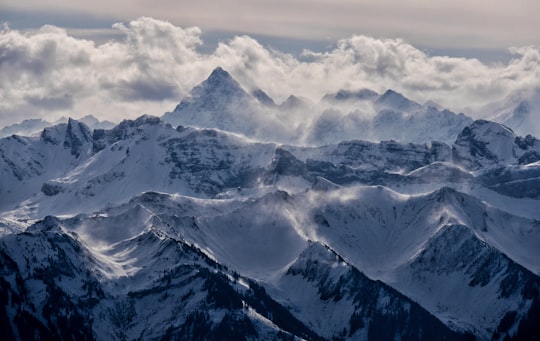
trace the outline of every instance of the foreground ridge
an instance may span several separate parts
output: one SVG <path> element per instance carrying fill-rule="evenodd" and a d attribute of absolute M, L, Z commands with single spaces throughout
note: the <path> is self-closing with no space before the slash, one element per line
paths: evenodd
<path fill-rule="evenodd" d="M 540 213 L 540 142 L 533 136 L 520 137 L 504 125 L 484 120 L 470 121 L 448 142 L 367 141 L 356 138 L 316 146 L 268 142 L 221 127 L 173 125 L 158 117 L 142 116 L 107 129 L 91 129 L 87 124 L 73 119 L 44 128 L 39 135 L 26 136 L 13 135 L 0 140 L 0 324 L 8 339 L 164 339 L 239 340 L 243 339 L 372 340 L 390 339 L 509 340 L 533 339 L 538 336 L 537 322 L 540 318 Z M 263 105 L 222 69 L 218 69 L 172 112 L 188 115 L 200 113 L 201 103 L 210 105 L 209 118 L 221 109 L 225 96 L 269 109 L 310 105 L 294 99 L 281 107 L 259 93 Z M 445 115 L 419 105 L 390 90 L 381 95 L 365 91 L 328 96 L 325 101 L 369 100 L 384 109 L 379 117 L 393 117 L 399 109 Z"/>

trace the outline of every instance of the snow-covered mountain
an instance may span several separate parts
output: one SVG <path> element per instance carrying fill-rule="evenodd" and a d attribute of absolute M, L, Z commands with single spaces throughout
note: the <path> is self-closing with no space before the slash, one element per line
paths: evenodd
<path fill-rule="evenodd" d="M 28 136 L 41 132 L 45 128 L 55 124 L 67 123 L 68 118 L 63 117 L 55 122 L 50 122 L 40 119 L 28 119 L 21 122 L 6 126 L 0 129 L 0 138 L 13 135 Z M 100 121 L 92 115 L 87 115 L 77 120 L 83 123 L 92 129 L 111 129 L 115 124 L 109 121 Z"/>
<path fill-rule="evenodd" d="M 499 102 L 489 104 L 479 110 L 479 114 L 486 118 L 505 125 L 509 127 L 518 134 L 523 136 L 527 135 L 540 136 L 540 126 L 539 122 L 540 112 L 540 88 L 536 87 L 527 91 L 521 91 L 511 94 Z"/>
<path fill-rule="evenodd" d="M 40 131 L 47 127 L 51 125 L 51 123 L 41 119 L 28 119 L 21 122 L 6 126 L 0 129 L 0 137 L 4 137 L 12 135 L 30 135 Z"/>
<path fill-rule="evenodd" d="M 35 135 L 0 138 L 0 325 L 6 339 L 86 339 L 109 340 L 160 339 L 203 340 L 437 340 L 527 340 L 539 337 L 540 302 L 540 142 L 532 136 L 521 137 L 505 125 L 485 120 L 473 121 L 464 116 L 416 103 L 391 90 L 381 95 L 368 90 L 327 95 L 320 103 L 331 103 L 326 122 L 314 130 L 332 137 L 332 143 L 298 143 L 309 141 L 308 135 L 281 140 L 261 137 L 281 124 L 283 136 L 313 126 L 321 117 L 287 128 L 286 114 L 308 115 L 318 106 L 294 96 L 278 105 L 261 90 L 246 91 L 224 70 L 218 69 L 163 119 L 146 115 L 108 128 L 93 128 L 75 119 L 47 127 Z M 365 103 L 376 109 L 368 125 L 388 134 L 409 131 L 393 141 L 364 141 L 361 134 L 338 133 L 351 125 L 331 119 L 333 111 Z M 436 138 L 419 143 L 404 137 L 422 127 Z M 265 112 L 271 125 L 263 127 L 257 115 Z"/>
<path fill-rule="evenodd" d="M 206 80 L 192 90 L 190 96 L 182 100 L 174 110 L 163 115 L 163 120 L 174 125 L 183 125 L 218 129 L 238 133 L 260 140 L 284 143 L 318 145 L 339 143 L 344 140 L 358 139 L 376 141 L 392 139 L 403 142 L 425 143 L 434 140 L 450 143 L 454 141 L 458 133 L 466 126 L 472 123 L 472 119 L 464 115 L 426 105 L 421 105 L 392 90 L 388 90 L 380 95 L 373 91 L 365 89 L 357 91 L 341 90 L 334 94 L 326 94 L 317 105 L 306 99 L 291 95 L 282 103 L 278 105 L 260 88 L 250 92 L 246 90 L 227 72 L 221 68 L 216 68 Z"/>
<path fill-rule="evenodd" d="M 294 142 L 301 139 L 305 123 L 298 116 L 305 113 L 308 103 L 296 97 L 292 96 L 280 105 L 276 105 L 270 97 L 260 89 L 256 89 L 250 93 L 246 90 L 226 71 L 219 67 L 211 73 L 207 79 L 193 89 L 188 97 L 183 99 L 172 112 L 165 113 L 161 118 L 174 126 L 179 125 L 222 130 L 239 134 L 262 141 Z"/>
<path fill-rule="evenodd" d="M 529 135 L 524 138 L 515 135 L 511 129 L 503 125 L 484 120 L 478 120 L 464 129 L 458 136 L 453 148 L 453 156 L 455 161 L 466 168 L 471 170 L 475 170 L 502 165 L 523 165 L 532 163 L 540 160 L 540 141 Z"/>
<path fill-rule="evenodd" d="M 255 92 L 256 97 L 249 94 L 245 91 L 237 81 L 232 78 L 228 72 L 218 66 L 209 76 L 206 80 L 192 90 L 189 97 L 182 100 L 173 111 L 163 115 L 163 120 L 170 123 L 175 126 L 179 125 L 192 126 L 204 128 L 213 128 L 246 134 L 257 129 L 257 117 L 253 114 L 259 110 L 257 98 L 262 98 L 262 103 L 268 103 L 270 99 L 263 95 L 263 92 Z"/>
<path fill-rule="evenodd" d="M 388 90 L 381 95 L 369 90 L 363 90 L 356 92 L 342 91 L 335 94 L 326 95 L 321 102 L 328 108 L 312 123 L 307 141 L 329 144 L 346 139 L 360 139 L 376 141 L 385 140 L 394 140 L 404 142 L 424 143 L 435 140 L 451 144 L 464 127 L 472 123 L 472 119 L 462 114 L 456 114 L 448 110 L 436 108 L 432 105 L 421 105 L 392 90 Z"/>
<path fill-rule="evenodd" d="M 212 197 L 222 192 L 240 187 L 250 188 L 256 186 L 262 179 L 258 178 L 266 164 L 270 163 L 276 146 L 269 144 L 251 143 L 240 137 L 215 131 L 180 127 L 176 129 L 154 117 L 143 116 L 133 121 L 127 120 L 110 130 L 95 130 L 92 135 L 86 135 L 85 153 L 73 152 L 73 146 L 61 140 L 70 136 L 59 135 L 57 144 L 51 144 L 41 138 L 28 138 L 28 144 L 36 144 L 43 153 L 55 154 L 54 166 L 47 167 L 53 174 L 38 172 L 20 175 L 21 179 L 16 178 L 16 172 L 30 162 L 43 164 L 43 160 L 33 161 L 34 154 L 22 146 L 19 155 L 25 155 L 24 159 L 6 157 L 5 180 L 13 189 L 6 186 L 7 191 L 24 188 L 24 192 L 19 192 L 18 197 L 26 193 L 28 201 L 24 203 L 25 210 L 34 210 L 37 217 L 47 214 L 65 214 L 96 210 L 106 203 L 120 203 L 146 191 L 161 191 L 201 197 Z M 56 132 L 64 127 L 60 125 L 49 129 Z M 15 202 L 12 197 L 6 204 Z M 83 123 L 75 123 L 82 127 Z M 85 203 L 83 208 L 79 202 Z"/>
<path fill-rule="evenodd" d="M 39 192 L 40 187 L 48 180 L 59 177 L 80 165 L 92 155 L 92 133 L 87 126 L 71 119 L 67 123 L 45 128 L 39 136 L 23 137 L 15 135 L 0 139 L 0 153 L 2 160 L 0 168 L 0 208 L 5 209 L 11 207 L 18 202 L 25 200 Z"/>

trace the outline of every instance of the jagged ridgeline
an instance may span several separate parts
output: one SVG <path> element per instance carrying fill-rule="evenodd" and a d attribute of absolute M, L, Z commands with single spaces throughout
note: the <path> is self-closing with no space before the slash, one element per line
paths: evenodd
<path fill-rule="evenodd" d="M 314 103 L 307 99 L 292 95 L 279 105 L 261 89 L 250 91 L 245 89 L 226 71 L 218 67 L 210 75 L 207 79 L 193 89 L 189 95 L 178 104 L 174 111 L 163 114 L 163 120 L 174 125 L 184 125 L 205 128 L 214 128 L 239 133 L 248 137 L 284 143 L 316 145 L 338 143 L 348 139 L 379 140 L 394 140 L 423 143 L 435 140 L 451 143 L 462 129 L 473 121 L 463 114 L 456 114 L 448 110 L 441 110 L 432 104 L 421 105 L 392 90 L 381 94 L 365 89 L 355 92 L 341 90 L 334 94 L 326 94 L 319 103 Z"/>
<path fill-rule="evenodd" d="M 321 99 L 330 108 L 306 123 L 283 128 L 281 137 L 273 132 L 280 125 L 279 115 L 300 115 L 314 105 L 296 96 L 278 104 L 261 90 L 246 91 L 225 70 L 218 68 L 171 112 L 161 118 L 145 116 L 110 127 L 98 127 L 73 119 L 39 128 L 40 133 L 0 138 L 0 328 L 6 340 L 133 340 L 137 339 L 226 340 L 531 340 L 539 337 L 540 299 L 540 141 L 530 135 L 523 137 L 500 123 L 472 119 L 438 108 L 420 105 L 391 90 L 381 94 L 369 90 L 336 92 Z M 332 111 L 356 105 L 373 108 L 376 115 L 359 122 L 356 116 L 333 115 Z M 380 141 L 379 134 L 396 134 L 396 139 Z M 43 122 L 26 122 L 27 128 Z M 257 119 L 264 112 L 267 121 Z"/>

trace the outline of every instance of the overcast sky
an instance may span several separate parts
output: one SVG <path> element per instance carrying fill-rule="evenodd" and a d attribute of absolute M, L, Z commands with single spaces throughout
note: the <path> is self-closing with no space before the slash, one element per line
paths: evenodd
<path fill-rule="evenodd" d="M 7 23 L 0 32 L 0 125 L 17 119 L 38 116 L 50 118 L 62 115 L 80 116 L 88 114 L 114 119 L 146 113 L 157 115 L 169 110 L 214 68 L 219 65 L 227 69 L 247 87 L 260 87 L 279 101 L 292 93 L 316 100 L 326 92 L 346 88 L 368 87 L 378 91 L 393 88 L 418 101 L 435 100 L 455 110 L 482 105 L 539 84 L 540 0 L 455 0 L 451 1 L 421 0 L 398 1 L 378 0 L 331 1 L 327 0 L 234 0 L 230 1 L 120 0 L 65 1 L 3 0 L 0 4 L 0 22 Z"/>
<path fill-rule="evenodd" d="M 204 31 L 228 31 L 268 35 L 279 37 L 334 41 L 355 34 L 361 34 L 375 37 L 402 38 L 413 44 L 441 48 L 503 48 L 533 44 L 540 45 L 540 0 L 410 0 L 406 1 L 384 0 L 275 0 L 271 1 L 251 0 L 230 0 L 226 1 L 206 0 L 189 1 L 167 0 L 103 0 L 81 1 L 50 0 L 46 1 L 30 0 L 3 0 L 0 5 L 0 20 L 9 20 L 15 28 L 40 24 L 51 24 L 76 28 L 98 27 L 111 28 L 106 24 L 121 21 L 129 21 L 143 15 L 165 20 L 182 27 L 197 26 Z"/>

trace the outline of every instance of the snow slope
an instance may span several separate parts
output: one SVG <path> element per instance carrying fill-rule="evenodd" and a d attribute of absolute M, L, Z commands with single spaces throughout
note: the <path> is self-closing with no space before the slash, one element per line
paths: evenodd
<path fill-rule="evenodd" d="M 91 129 L 84 123 L 74 120 L 44 128 L 40 134 L 25 137 L 14 135 L 0 140 L 0 328 L 7 339 L 114 339 L 286 340 L 477 339 L 481 340 L 532 339 L 539 334 L 537 322 L 540 318 L 540 143 L 533 136 L 519 137 L 509 127 L 487 120 L 471 121 L 467 117 L 413 102 L 392 90 L 380 95 L 369 91 L 341 92 L 323 99 L 331 108 L 323 114 L 326 123 L 316 126 L 317 115 L 298 123 L 315 106 L 295 96 L 278 105 L 261 90 L 248 93 L 225 70 L 217 69 L 165 118 L 176 122 L 174 126 L 157 117 L 146 116 L 124 121 L 109 129 Z M 398 139 L 371 143 L 357 138 L 364 133 L 342 130 L 362 126 L 363 122 Z M 372 116 L 350 116 L 343 122 L 336 110 L 355 107 L 372 110 Z M 305 144 L 313 131 L 329 136 L 329 145 Z M 435 136 L 442 138 L 413 144 L 410 133 L 420 141 Z M 283 120 L 292 112 L 294 123 Z M 263 112 L 269 115 L 263 121 L 257 115 Z M 440 129 L 428 129 L 441 123 Z"/>
<path fill-rule="evenodd" d="M 374 141 L 392 139 L 402 142 L 424 143 L 436 140 L 448 143 L 452 142 L 460 131 L 473 120 L 462 114 L 456 114 L 448 110 L 441 110 L 429 105 L 423 106 L 392 90 L 388 90 L 380 95 L 370 90 L 350 91 L 341 90 L 335 94 L 328 94 L 318 103 L 312 103 L 306 99 L 291 95 L 283 103 L 276 105 L 273 100 L 260 89 L 250 92 L 246 90 L 226 71 L 219 67 L 211 73 L 207 79 L 193 89 L 188 97 L 184 98 L 172 112 L 165 113 L 161 118 L 174 126 L 183 125 L 205 128 L 213 128 L 242 134 L 258 140 L 284 143 L 318 145 L 333 144 L 346 140 L 358 139 Z"/>

